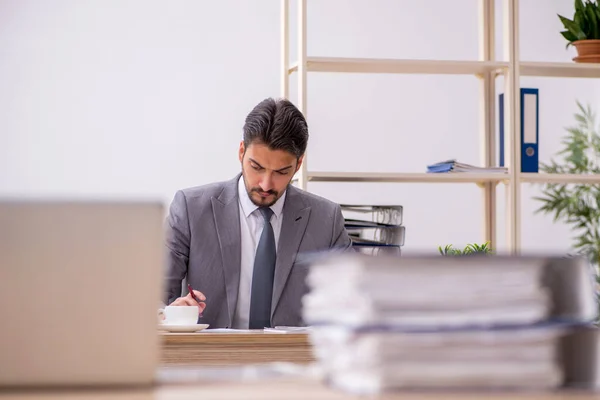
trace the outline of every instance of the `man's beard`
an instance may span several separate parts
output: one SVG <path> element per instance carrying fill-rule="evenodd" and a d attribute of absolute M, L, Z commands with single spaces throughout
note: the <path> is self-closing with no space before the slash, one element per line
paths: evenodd
<path fill-rule="evenodd" d="M 274 190 L 270 190 L 265 192 L 259 187 L 250 188 L 247 186 L 247 182 L 244 174 L 241 175 L 244 181 L 244 186 L 247 192 L 249 198 L 253 204 L 259 207 L 269 207 L 276 203 L 279 198 L 281 197 L 280 192 Z M 273 195 L 273 199 L 267 203 L 265 198 L 261 197 L 259 193 L 267 193 Z M 256 193 L 259 197 L 260 200 L 257 203 L 251 194 Z M 285 191 L 290 184 L 292 179 L 290 179 L 284 190 Z"/>
<path fill-rule="evenodd" d="M 271 190 L 265 192 L 258 188 L 253 188 L 248 191 L 247 186 L 246 188 L 249 197 L 253 204 L 259 207 L 269 207 L 273 205 L 279 198 L 279 194 L 277 191 Z M 266 202 L 269 197 L 262 197 L 260 193 L 272 195 L 272 201 Z M 252 193 L 256 193 L 262 201 L 257 202 L 252 195 Z"/>

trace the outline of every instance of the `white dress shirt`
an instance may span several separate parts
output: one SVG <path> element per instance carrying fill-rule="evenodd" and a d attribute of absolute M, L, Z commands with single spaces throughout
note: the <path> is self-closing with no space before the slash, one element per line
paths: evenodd
<path fill-rule="evenodd" d="M 248 329 L 249 325 L 249 317 L 253 270 L 256 251 L 264 225 L 264 217 L 249 197 L 244 184 L 243 176 L 240 176 L 238 184 L 238 190 L 241 237 L 241 259 L 240 280 L 237 304 L 232 324 L 232 328 L 237 329 Z M 274 233 L 276 248 L 278 248 L 279 237 L 283 218 L 282 213 L 286 192 L 270 207 L 273 212 L 271 219 L 271 223 Z"/>

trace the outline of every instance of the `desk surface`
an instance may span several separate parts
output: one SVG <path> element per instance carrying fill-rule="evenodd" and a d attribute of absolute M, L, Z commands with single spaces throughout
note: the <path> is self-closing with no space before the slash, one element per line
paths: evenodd
<path fill-rule="evenodd" d="M 161 363 L 168 365 L 178 364 L 217 365 L 250 364 L 273 362 L 283 362 L 306 363 L 314 361 L 308 335 L 304 333 L 273 333 L 261 331 L 224 333 L 212 333 L 208 330 L 197 333 L 167 333 L 161 334 L 162 346 Z"/>
<path fill-rule="evenodd" d="M 225 400 L 241 399 L 248 400 L 298 400 L 315 399 L 324 400 L 357 399 L 411 400 L 479 400 L 483 399 L 488 400 L 547 400 L 551 399 L 574 400 L 600 399 L 600 394 L 576 392 L 532 393 L 467 393 L 432 392 L 426 393 L 406 392 L 388 393 L 376 396 L 360 396 L 327 387 L 321 383 L 311 380 L 288 379 L 263 382 L 233 383 L 214 383 L 201 386 L 179 387 L 165 387 L 157 390 L 155 400 L 166 400 L 203 399 L 207 398 Z"/>
<path fill-rule="evenodd" d="M 308 344 L 308 333 L 281 333 L 267 332 L 260 330 L 254 331 L 240 332 L 232 331 L 232 333 L 220 332 L 214 333 L 208 330 L 192 333 L 174 333 L 160 332 L 164 344 L 179 344 L 190 343 L 194 344 L 203 343 L 217 344 L 232 343 L 255 344 L 270 344 L 274 343 L 283 344 Z"/>
<path fill-rule="evenodd" d="M 194 364 L 180 367 L 165 362 L 159 370 L 160 384 L 152 390 L 116 390 L 88 391 L 83 390 L 20 392 L 0 392 L 0 400 L 76 400 L 178 400 L 231 399 L 264 400 L 287 399 L 294 400 L 316 399 L 329 400 L 365 398 L 326 386 L 311 370 L 312 353 L 307 333 L 274 333 L 258 331 L 247 333 L 215 333 L 205 332 L 190 334 L 161 334 L 165 356 L 173 356 L 173 364 Z M 589 399 L 600 399 L 600 393 L 565 391 L 550 393 L 531 393 L 506 392 L 488 393 L 476 392 L 464 393 L 448 391 L 435 391 L 418 393 L 406 391 L 367 397 L 371 399 L 400 400 L 473 400 L 477 399 L 496 400 L 520 399 L 527 400 L 541 400 L 560 399 L 564 400 Z M 292 361 L 287 364 L 280 361 Z"/>
<path fill-rule="evenodd" d="M 76 399 L 85 400 L 199 400 L 209 399 L 230 400 L 236 399 L 253 400 L 278 400 L 283 399 L 296 400 L 317 399 L 321 400 L 362 399 L 366 398 L 329 388 L 317 382 L 293 379 L 266 381 L 262 381 L 243 383 L 219 382 L 196 384 L 169 385 L 160 387 L 154 390 L 140 391 L 110 391 L 94 392 L 80 391 L 45 393 L 0 393 L 0 400 L 72 400 Z M 541 393 L 448 393 L 417 393 L 401 392 L 366 397 L 370 399 L 395 400 L 477 400 L 481 399 L 492 400 L 552 400 L 550 399 L 573 400 L 600 399 L 600 394 L 569 392 Z"/>

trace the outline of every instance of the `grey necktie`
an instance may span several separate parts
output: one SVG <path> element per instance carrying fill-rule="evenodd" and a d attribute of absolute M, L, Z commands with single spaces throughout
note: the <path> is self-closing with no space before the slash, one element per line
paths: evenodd
<path fill-rule="evenodd" d="M 274 233 L 270 221 L 273 211 L 267 207 L 261 207 L 260 210 L 264 218 L 264 226 L 256 252 L 253 272 L 249 324 L 249 329 L 262 329 L 265 327 L 270 327 L 270 320 L 274 275 L 276 259 L 276 250 Z"/>

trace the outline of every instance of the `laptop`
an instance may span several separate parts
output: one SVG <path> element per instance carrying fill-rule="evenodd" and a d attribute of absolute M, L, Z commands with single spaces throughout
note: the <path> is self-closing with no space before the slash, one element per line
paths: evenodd
<path fill-rule="evenodd" d="M 0 387 L 65 386 L 142 386 L 154 384 L 159 352 L 157 309 L 161 299 L 164 243 L 163 238 L 163 205 L 157 202 L 148 202 L 0 200 Z"/>

